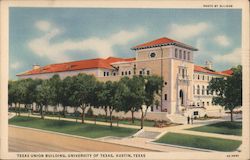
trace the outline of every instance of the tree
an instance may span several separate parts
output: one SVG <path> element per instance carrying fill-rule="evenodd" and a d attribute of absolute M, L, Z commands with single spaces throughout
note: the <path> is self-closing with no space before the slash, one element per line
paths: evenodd
<path fill-rule="evenodd" d="M 51 88 L 50 86 L 51 94 L 50 92 L 51 98 L 51 105 L 55 107 L 54 108 L 53 112 L 56 113 L 54 112 L 58 109 L 57 108 L 60 104 L 60 91 L 62 83 L 60 78 L 59 75 L 55 74 L 57 75 L 55 75 L 51 78 L 49 80 L 50 84 Z"/>
<path fill-rule="evenodd" d="M 127 77 L 125 77 L 121 79 L 121 83 L 125 84 L 125 86 L 123 92 L 124 92 L 121 99 L 123 107 L 122 110 L 126 112 L 131 112 L 131 118 L 133 124 L 134 122 L 134 112 L 135 112 L 141 109 L 142 104 L 143 105 L 145 93 L 144 86 L 144 78 L 140 76 L 133 76 L 131 80 Z"/>
<path fill-rule="evenodd" d="M 85 115 L 85 111 L 88 105 L 91 104 L 92 101 L 94 96 L 94 91 L 96 83 L 96 80 L 94 76 L 85 74 L 79 74 L 75 77 L 74 86 L 75 86 L 74 89 L 73 95 L 75 100 L 76 100 L 75 104 L 80 106 L 79 107 L 82 109 L 82 123 L 84 123 Z"/>
<path fill-rule="evenodd" d="M 115 82 L 117 81 L 113 82 L 109 81 L 107 83 L 107 88 L 105 89 L 109 89 L 109 95 L 107 99 L 107 101 L 109 109 L 110 122 L 110 126 L 111 128 L 113 123 L 112 116 L 113 112 L 116 111 L 118 112 L 122 110 L 122 100 L 123 92 L 125 88 L 125 85 L 120 82 Z"/>
<path fill-rule="evenodd" d="M 74 89 L 73 88 L 74 82 L 73 78 L 75 77 L 73 77 L 68 76 L 62 80 L 58 90 L 59 90 L 58 96 L 59 100 L 59 103 L 62 105 L 63 109 L 62 114 L 64 118 L 65 116 L 66 108 L 67 106 L 71 106 L 73 100 L 72 96 L 73 96 Z"/>
<path fill-rule="evenodd" d="M 106 89 L 106 86 L 104 82 L 97 81 L 95 88 L 95 100 L 90 104 L 96 108 L 100 108 L 104 109 L 105 113 L 105 120 L 107 123 L 108 119 L 108 110 L 107 97 L 106 97 L 109 91 L 110 90 Z"/>
<path fill-rule="evenodd" d="M 145 85 L 145 92 L 144 103 L 146 107 L 145 108 L 141 107 L 141 129 L 143 128 L 144 124 L 144 120 L 146 116 L 148 108 L 154 106 L 155 98 L 158 94 L 159 97 L 159 91 L 162 89 L 163 85 L 163 81 L 162 77 L 157 76 L 153 75 L 154 76 L 149 76 L 145 77 L 145 81 L 144 79 Z"/>
<path fill-rule="evenodd" d="M 51 88 L 50 82 L 49 80 L 45 80 L 40 84 L 42 85 L 38 85 L 36 89 L 37 91 L 37 102 L 40 107 L 41 117 L 41 119 L 44 119 L 44 115 L 43 110 L 44 106 L 46 109 L 51 102 L 52 98 L 50 92 L 51 94 L 51 91 L 50 86 Z"/>
<path fill-rule="evenodd" d="M 18 94 L 17 89 L 18 81 L 9 81 L 8 86 L 8 104 L 12 107 L 13 102 L 15 106 L 15 111 L 17 115 L 17 108 L 18 98 Z"/>
<path fill-rule="evenodd" d="M 233 74 L 230 76 L 225 77 L 213 78 L 209 83 L 208 89 L 212 94 L 213 92 L 217 93 L 217 95 L 213 97 L 212 102 L 217 105 L 223 106 L 224 107 L 230 111 L 231 121 L 233 121 L 233 110 L 237 107 L 243 106 L 242 105 L 242 67 L 243 66 L 239 65 L 236 67 L 231 69 L 233 70 Z"/>

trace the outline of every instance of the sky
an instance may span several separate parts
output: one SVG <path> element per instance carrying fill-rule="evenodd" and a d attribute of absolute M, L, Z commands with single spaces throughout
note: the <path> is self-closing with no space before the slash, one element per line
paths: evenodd
<path fill-rule="evenodd" d="M 15 75 L 31 69 L 34 64 L 43 66 L 48 64 L 79 60 L 93 58 L 103 58 L 111 56 L 122 57 L 134 57 L 135 53 L 131 49 L 133 46 L 162 37 L 168 37 L 192 46 L 199 49 L 194 55 L 194 63 L 200 65 L 204 65 L 207 60 L 213 61 L 213 69 L 220 70 L 225 70 L 241 63 L 240 57 L 241 45 L 241 9 L 160 9 L 118 8 L 31 8 L 11 7 L 9 14 L 9 79 L 17 79 Z"/>

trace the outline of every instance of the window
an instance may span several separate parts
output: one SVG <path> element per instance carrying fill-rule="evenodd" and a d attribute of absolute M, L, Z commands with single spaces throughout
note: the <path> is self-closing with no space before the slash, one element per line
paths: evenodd
<path fill-rule="evenodd" d="M 165 100 L 167 100 L 167 94 L 165 94 L 164 97 Z"/>
<path fill-rule="evenodd" d="M 179 58 L 182 59 L 182 50 L 179 50 Z"/>
<path fill-rule="evenodd" d="M 148 69 L 147 71 L 147 75 L 150 75 L 150 71 Z"/>
<path fill-rule="evenodd" d="M 102 72 L 104 73 L 104 76 L 106 76 L 106 72 Z"/>
<path fill-rule="evenodd" d="M 181 102 L 182 107 L 184 104 L 184 94 L 182 90 L 180 90 L 179 95 Z"/>
<path fill-rule="evenodd" d="M 204 74 L 202 78 L 204 81 L 205 77 Z"/>
<path fill-rule="evenodd" d="M 128 74 L 131 75 L 131 71 L 128 71 Z"/>
<path fill-rule="evenodd" d="M 142 71 L 139 71 L 139 74 L 142 75 Z"/>
<path fill-rule="evenodd" d="M 193 87 L 193 94 L 195 94 L 195 84 Z"/>
<path fill-rule="evenodd" d="M 190 52 L 188 52 L 187 55 L 187 60 L 190 60 Z"/>
<path fill-rule="evenodd" d="M 113 76 L 116 76 L 116 73 L 114 71 Z"/>
<path fill-rule="evenodd" d="M 184 53 L 183 58 L 186 59 L 186 51 L 184 51 Z"/>
<path fill-rule="evenodd" d="M 197 95 L 201 94 L 200 93 L 200 86 L 198 84 L 197 89 Z"/>
<path fill-rule="evenodd" d="M 209 76 L 207 76 L 207 80 L 209 81 Z"/>
<path fill-rule="evenodd" d="M 199 115 L 198 114 L 198 111 L 194 111 L 193 114 L 195 116 Z"/>
<path fill-rule="evenodd" d="M 109 72 L 107 72 L 107 76 L 109 76 Z"/>
<path fill-rule="evenodd" d="M 209 102 L 207 102 L 207 106 L 209 106 Z"/>
<path fill-rule="evenodd" d="M 206 92 L 207 90 L 207 95 L 209 95 L 209 92 L 208 87 L 207 85 L 207 89 Z"/>
<path fill-rule="evenodd" d="M 121 73 L 122 77 L 124 74 L 123 70 Z"/>
<path fill-rule="evenodd" d="M 200 78 L 199 73 L 197 78 L 199 81 Z"/>
<path fill-rule="evenodd" d="M 183 67 L 182 72 L 182 78 L 186 77 L 185 76 L 185 69 Z"/>
<path fill-rule="evenodd" d="M 156 57 L 156 53 L 155 52 L 151 52 L 150 54 L 150 58 L 155 58 Z"/>
<path fill-rule="evenodd" d="M 202 86 L 202 95 L 206 94 L 205 93 L 205 88 L 206 87 Z"/>
<path fill-rule="evenodd" d="M 176 47 L 175 52 L 175 58 L 178 58 L 178 51 Z"/>
<path fill-rule="evenodd" d="M 205 106 L 205 102 L 202 102 L 202 106 L 204 107 Z"/>
<path fill-rule="evenodd" d="M 125 75 L 127 75 L 127 71 L 125 71 Z"/>
<path fill-rule="evenodd" d="M 195 74 L 193 74 L 193 79 L 195 79 Z"/>

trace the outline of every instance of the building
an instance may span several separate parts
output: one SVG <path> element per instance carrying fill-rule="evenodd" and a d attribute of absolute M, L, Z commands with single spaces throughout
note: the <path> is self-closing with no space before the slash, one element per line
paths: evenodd
<path fill-rule="evenodd" d="M 20 78 L 36 78 L 47 79 L 51 77 L 55 74 L 57 74 L 62 78 L 79 74 L 80 73 L 93 74 L 99 81 L 105 81 L 109 80 L 114 81 L 119 80 L 122 76 L 145 75 L 152 75 L 154 74 L 163 77 L 164 83 L 160 100 L 161 106 L 151 108 L 151 111 L 157 113 L 162 112 L 167 113 L 168 117 L 176 118 L 177 115 L 188 115 L 203 116 L 206 114 L 214 116 L 219 116 L 223 111 L 220 106 L 214 106 L 212 103 L 212 97 L 217 95 L 214 93 L 208 93 L 207 87 L 211 79 L 215 77 L 228 76 L 232 74 L 231 70 L 219 72 L 212 70 L 212 62 L 206 61 L 205 66 L 194 65 L 194 54 L 198 49 L 188 45 L 169 38 L 164 37 L 152 41 L 141 44 L 131 48 L 135 53 L 135 58 L 121 58 L 109 57 L 105 59 L 101 58 L 54 64 L 47 65 L 42 67 L 37 65 L 34 65 L 32 70 L 27 71 L 21 74 L 17 75 Z"/>

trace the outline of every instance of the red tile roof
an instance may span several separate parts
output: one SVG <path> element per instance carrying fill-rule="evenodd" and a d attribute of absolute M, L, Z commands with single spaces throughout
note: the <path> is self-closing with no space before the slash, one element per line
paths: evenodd
<path fill-rule="evenodd" d="M 197 51 L 197 49 L 193 47 L 177 41 L 169 38 L 163 37 L 152 41 L 137 45 L 137 46 L 130 48 L 133 50 L 137 50 L 142 49 L 155 47 L 167 45 L 171 45 L 182 46 L 182 47 L 190 49 L 194 51 Z"/>
<path fill-rule="evenodd" d="M 194 65 L 194 70 L 195 72 L 199 72 L 211 74 L 219 75 L 226 76 L 230 76 L 231 75 L 229 70 L 228 69 L 226 73 L 225 71 L 220 72 L 214 71 L 202 66 L 196 65 Z"/>
<path fill-rule="evenodd" d="M 233 74 L 233 70 L 229 69 L 221 72 L 225 74 L 232 75 Z"/>
<path fill-rule="evenodd" d="M 69 62 L 64 63 L 52 64 L 42 67 L 35 69 L 30 70 L 16 76 L 18 76 L 29 75 L 47 73 L 62 72 L 66 71 L 70 71 L 88 69 L 97 68 L 112 69 L 111 63 L 118 62 L 126 62 L 133 61 L 136 59 L 134 58 L 123 58 L 109 57 L 105 59 L 100 58 L 85 60 Z"/>

